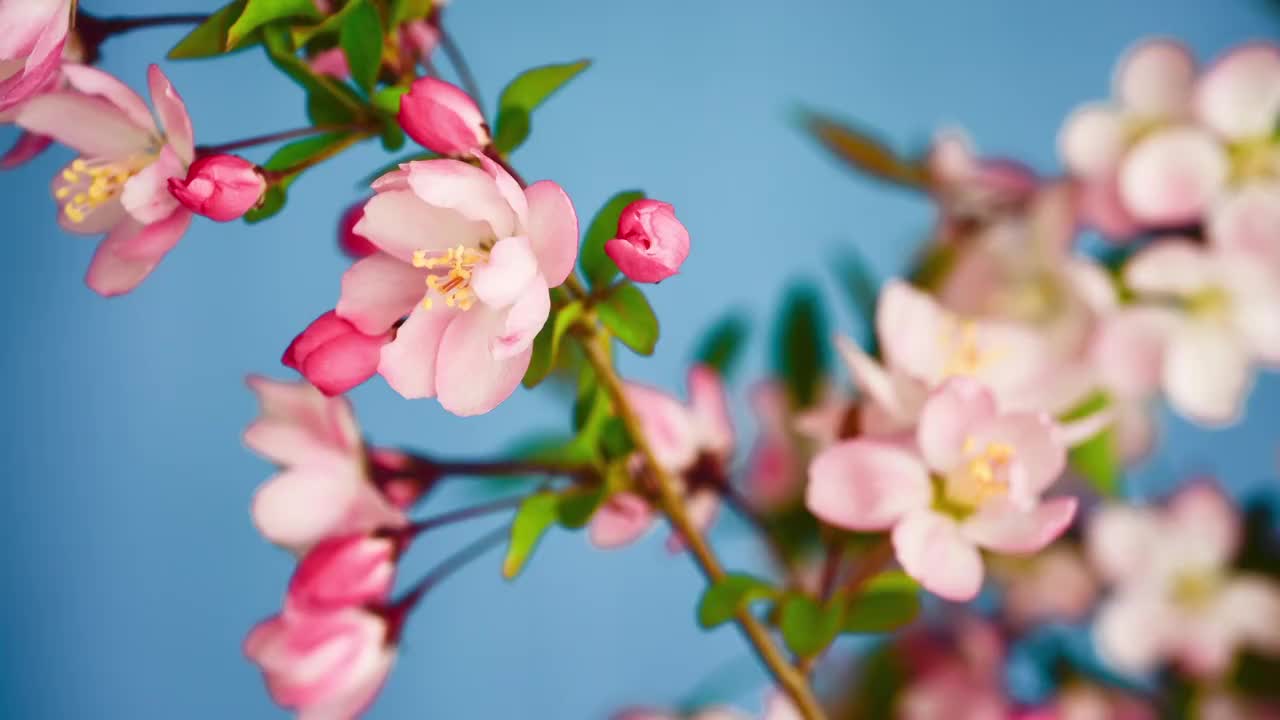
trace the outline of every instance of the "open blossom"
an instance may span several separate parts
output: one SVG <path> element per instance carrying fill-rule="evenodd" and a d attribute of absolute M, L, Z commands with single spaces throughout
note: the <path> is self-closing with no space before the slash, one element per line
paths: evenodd
<path fill-rule="evenodd" d="M 71 0 L 0 0 L 0 112 L 13 107 L 44 91 L 57 77 L 71 20 Z"/>
<path fill-rule="evenodd" d="M 252 450 L 281 467 L 281 471 L 259 488 L 253 500 L 252 516 L 256 526 L 272 542 L 302 554 L 321 541 L 334 536 L 403 526 L 408 522 L 404 514 L 383 497 L 367 476 L 364 448 L 349 403 L 342 397 L 327 397 L 307 383 L 280 382 L 260 377 L 249 377 L 248 384 L 258 395 L 262 415 L 245 430 L 244 443 Z"/>
<path fill-rule="evenodd" d="M 402 96 L 398 119 L 401 126 L 410 137 L 428 149 L 444 155 L 463 156 L 484 149 L 490 142 L 489 132 L 483 115 L 473 99 L 463 90 L 447 82 L 431 77 L 421 77 L 413 82 L 408 93 Z"/>
<path fill-rule="evenodd" d="M 1241 521 L 1227 499 L 1209 483 L 1196 483 L 1180 491 L 1163 509 L 1115 505 L 1098 510 L 1089 524 L 1087 538 L 1091 558 L 1101 575 L 1115 585 L 1113 594 L 1100 610 L 1094 629 L 1095 643 L 1104 659 L 1118 669 L 1135 673 L 1153 670 L 1166 661 L 1176 661 L 1186 672 L 1210 678 L 1228 670 L 1237 648 L 1250 647 L 1271 654 L 1280 654 L 1280 585 L 1262 576 L 1232 573 L 1230 565 L 1241 541 Z"/>
<path fill-rule="evenodd" d="M 572 270 L 577 254 L 577 218 L 568 196 L 552 181 L 539 181 L 523 191 L 505 170 L 483 157 L 483 169 L 450 159 L 410 162 L 374 182 L 375 196 L 364 206 L 364 215 L 353 230 L 378 246 L 380 252 L 357 261 L 344 276 L 337 312 L 364 333 L 379 336 L 407 314 L 393 342 L 383 347 L 378 371 L 396 391 L 408 398 L 437 397 L 444 408 L 457 415 L 481 414 L 493 409 L 512 393 L 528 368 L 534 339 L 550 312 L 549 288 L 561 284 Z"/>
<path fill-rule="evenodd" d="M 280 706 L 296 711 L 299 720 L 338 720 L 358 717 L 372 702 L 387 677 L 395 658 L 395 647 L 388 642 L 389 628 L 384 617 L 358 607 L 349 607 L 334 612 L 310 613 L 284 612 L 257 625 L 246 638 L 243 648 L 247 657 L 260 667 L 272 698 Z"/>
<path fill-rule="evenodd" d="M 361 384 L 376 374 L 383 346 L 394 337 L 390 331 L 377 335 L 367 335 L 361 332 L 350 322 L 340 317 L 332 309 L 316 319 L 293 340 L 284 353 L 281 363 L 298 371 L 313 385 L 327 395 L 339 395 Z"/>
<path fill-rule="evenodd" d="M 240 218 L 260 202 L 267 187 L 266 180 L 256 165 L 238 157 L 222 154 L 199 157 L 190 167 L 185 178 L 171 177 L 168 181 L 169 190 L 188 210 L 220 222 L 224 222 Z"/>
<path fill-rule="evenodd" d="M 690 240 L 688 231 L 675 216 L 674 208 L 670 204 L 650 199 L 640 199 L 629 204 L 620 215 L 616 237 L 606 242 L 604 250 L 627 278 L 637 282 L 656 283 L 675 275 L 689 254 Z"/>
<path fill-rule="evenodd" d="M 67 66 L 62 69 L 71 89 L 48 92 L 24 103 L 15 122 L 31 132 L 50 137 L 80 152 L 80 156 L 54 177 L 53 193 L 60 206 L 59 223 L 70 232 L 92 235 L 107 232 L 90 266 L 86 280 L 91 289 L 108 296 L 125 293 L 136 287 L 177 243 L 191 222 L 192 214 L 167 190 L 168 179 L 183 176 L 194 152 L 190 120 L 183 102 L 158 66 L 150 66 L 148 76 L 152 98 L 161 123 L 158 127 L 142 98 L 110 75 L 86 66 Z"/>
<path fill-rule="evenodd" d="M 656 460 L 668 471 L 684 478 L 687 486 L 687 510 L 695 527 L 701 531 L 712 525 L 719 506 L 719 496 L 716 487 L 697 487 L 698 477 L 685 477 L 703 472 L 712 475 L 708 482 L 720 482 L 732 454 L 734 437 L 722 381 L 716 371 L 704 366 L 695 366 L 689 373 L 689 402 L 687 406 L 663 392 L 646 386 L 629 384 L 626 389 L 627 397 L 640 419 L 645 436 L 654 452 Z M 610 548 L 631 543 L 643 535 L 653 523 L 654 513 L 647 500 L 635 491 L 614 494 L 595 514 L 589 527 L 589 538 L 597 547 Z M 679 549 L 679 540 L 673 535 L 671 549 Z"/>
<path fill-rule="evenodd" d="M 1145 316 L 1133 320 L 1139 324 L 1145 322 L 1150 333 L 1163 334 L 1165 343 L 1159 371 L 1163 388 L 1175 410 L 1201 423 L 1218 424 L 1234 421 L 1252 381 L 1253 363 L 1280 364 L 1280 276 L 1247 254 L 1204 248 L 1186 240 L 1166 239 L 1143 250 L 1124 267 L 1124 279 L 1136 295 Z"/>
<path fill-rule="evenodd" d="M 913 447 L 883 439 L 860 438 L 835 445 L 820 453 L 810 466 L 806 505 L 819 518 L 831 525 L 857 531 L 891 530 L 896 555 L 906 572 L 935 594 L 958 602 L 974 598 L 982 585 L 983 569 L 979 547 L 1010 555 L 1037 552 L 1065 531 L 1077 510 L 1075 498 L 1057 498 L 1041 502 L 1040 496 L 1058 477 L 1065 467 L 1065 448 L 1056 425 L 1043 413 L 1001 413 L 994 393 L 972 378 L 955 378 L 931 393 L 922 411 Z"/>

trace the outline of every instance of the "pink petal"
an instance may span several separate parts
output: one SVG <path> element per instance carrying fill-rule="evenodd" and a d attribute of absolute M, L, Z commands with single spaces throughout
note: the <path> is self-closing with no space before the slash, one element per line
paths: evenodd
<path fill-rule="evenodd" d="M 873 531 L 886 529 L 908 513 L 928 506 L 933 496 L 933 490 L 926 468 L 916 456 L 898 446 L 878 440 L 858 439 L 835 444 L 819 453 L 811 463 L 805 501 L 809 510 L 828 524 L 847 529 Z"/>
<path fill-rule="evenodd" d="M 526 285 L 524 290 L 506 310 L 500 334 L 493 339 L 491 349 L 495 357 L 499 359 L 509 358 L 522 353 L 531 347 L 537 335 L 545 324 L 550 312 L 550 294 L 545 281 L 539 273 Z"/>
<path fill-rule="evenodd" d="M 512 304 L 526 289 L 538 272 L 537 261 L 532 252 L 527 238 L 519 236 L 500 239 L 490 251 L 488 261 L 475 267 L 470 284 L 480 301 L 495 309 L 503 308 Z"/>
<path fill-rule="evenodd" d="M 1144 118 L 1180 118 L 1189 112 L 1196 69 L 1195 59 L 1186 46 L 1175 40 L 1159 38 L 1145 40 L 1129 50 L 1119 63 L 1113 80 L 1114 94 L 1128 110 Z"/>
<path fill-rule="evenodd" d="M 631 383 L 626 386 L 627 398 L 638 416 L 646 439 L 650 445 L 658 462 L 672 472 L 683 471 L 695 461 L 698 450 L 694 430 L 694 422 L 688 410 L 674 398 L 664 392 L 645 386 Z"/>
<path fill-rule="evenodd" d="M 1148 564 L 1162 541 L 1163 527 L 1152 510 L 1117 504 L 1105 506 L 1093 513 L 1089 520 L 1086 535 L 1086 547 L 1091 562 L 1103 578 L 1115 582 L 1138 576 L 1148 569 Z"/>
<path fill-rule="evenodd" d="M 436 371 L 436 393 L 442 406 L 454 415 L 465 416 L 487 413 L 512 394 L 526 371 L 530 360 L 531 348 L 510 357 L 498 357 L 493 350 L 495 339 L 502 335 L 506 314 L 489 310 L 484 306 L 478 305 L 462 313 L 446 327 L 441 339 Z"/>
<path fill-rule="evenodd" d="M 1141 229 L 1124 204 L 1119 192 L 1118 177 L 1113 173 L 1098 179 L 1082 183 L 1079 196 L 1081 219 L 1082 223 L 1097 230 L 1109 239 L 1120 240 L 1132 237 L 1138 234 Z"/>
<path fill-rule="evenodd" d="M 1200 121 L 1225 138 L 1232 140 L 1241 140 L 1270 137 L 1275 128 L 1276 119 L 1280 112 L 1280 48 L 1268 43 L 1257 42 L 1238 47 L 1211 65 L 1201 78 L 1195 96 L 1196 112 Z"/>
<path fill-rule="evenodd" d="M 1160 385 L 1164 350 L 1167 339 L 1177 319 L 1169 312 L 1161 308 L 1138 306 L 1129 306 L 1100 319 L 1091 350 L 1091 360 L 1104 386 L 1127 396 L 1140 397 L 1154 392 Z"/>
<path fill-rule="evenodd" d="M 245 445 L 272 462 L 284 466 L 314 463 L 325 464 L 359 455 L 361 443 L 360 433 L 349 402 L 342 397 L 327 397 L 307 382 L 282 382 L 259 376 L 249 376 L 247 383 L 257 396 L 261 407 L 261 416 L 248 427 L 244 434 Z"/>
<path fill-rule="evenodd" d="M 537 255 L 540 269 L 550 287 L 556 287 L 563 283 L 572 271 L 576 261 L 578 245 L 578 220 L 570 198 L 560 186 L 553 182 L 544 180 L 534 183 L 525 190 L 525 196 L 528 202 L 528 217 L 526 228 L 533 252 Z"/>
<path fill-rule="evenodd" d="M 382 348 L 378 371 L 392 388 L 403 397 L 411 399 L 432 397 L 436 395 L 435 381 L 437 361 L 441 341 L 448 324 L 462 312 L 437 302 L 429 311 L 420 305 L 413 309 L 405 323 L 398 328 L 395 339 Z"/>
<path fill-rule="evenodd" d="M 299 467 L 278 474 L 260 487 L 254 497 L 252 515 L 255 526 L 271 543 L 299 551 L 303 551 L 336 532 L 342 523 L 359 490 L 358 479 L 345 474 L 341 468 Z"/>
<path fill-rule="evenodd" d="M 1224 326 L 1195 321 L 1184 324 L 1171 338 L 1163 370 L 1163 386 L 1173 407 L 1180 413 L 1204 425 L 1217 426 L 1229 424 L 1237 419 L 1252 379 L 1248 354 L 1239 337 Z"/>
<path fill-rule="evenodd" d="M 152 64 L 148 69 L 148 80 L 151 97 L 156 109 L 168 146 L 172 147 L 182 161 L 187 164 L 191 163 L 194 157 L 193 131 L 190 118 L 184 102 L 162 70 L 156 65 Z"/>
<path fill-rule="evenodd" d="M 1185 533 L 1196 555 L 1196 563 L 1209 567 L 1225 567 L 1231 562 L 1239 546 L 1243 531 L 1242 522 L 1231 502 L 1215 485 L 1208 481 L 1199 481 L 1179 491 L 1169 503 L 1167 521 L 1181 533 Z"/>
<path fill-rule="evenodd" d="M 629 544 L 641 538 L 651 527 L 654 519 L 654 512 L 647 502 L 640 496 L 633 493 L 619 493 L 610 497 L 593 515 L 588 528 L 588 538 L 592 545 L 602 549 L 611 549 Z"/>
<path fill-rule="evenodd" d="M 45 136 L 29 132 L 23 132 L 14 144 L 0 159 L 0 170 L 5 170 L 15 168 L 35 158 L 53 143 L 53 139 Z"/>
<path fill-rule="evenodd" d="M 62 67 L 62 74 L 72 88 L 83 94 L 101 97 L 119 109 L 137 128 L 147 131 L 156 131 L 155 120 L 144 100 L 132 89 L 110 74 L 91 66 L 75 64 L 67 64 Z"/>
<path fill-rule="evenodd" d="M 120 202 L 128 213 L 136 220 L 143 223 L 151 223 L 167 216 L 179 206 L 179 202 L 168 189 L 168 179 L 176 177 L 184 177 L 185 171 L 181 161 L 171 146 L 167 145 L 162 148 L 158 157 L 126 182 L 120 195 Z"/>
<path fill-rule="evenodd" d="M 1273 656 L 1280 651 L 1280 587 L 1274 579 L 1259 575 L 1237 575 L 1230 580 L 1220 593 L 1214 612 L 1214 624 L 1225 626 L 1238 641 Z"/>
<path fill-rule="evenodd" d="M 876 318 L 877 335 L 881 342 L 885 358 L 889 366 L 902 369 L 914 377 L 929 382 L 939 379 L 944 362 L 940 346 L 951 325 L 944 313 L 930 297 L 904 282 L 894 280 L 886 284 L 881 291 Z"/>
<path fill-rule="evenodd" d="M 1258 182 L 1249 184 L 1231 193 L 1213 208 L 1210 218 L 1209 233 L 1213 245 L 1227 250 L 1252 255 L 1271 268 L 1280 268 L 1280 207 L 1280 182 Z"/>
<path fill-rule="evenodd" d="M 1123 672 L 1140 673 L 1154 669 L 1176 639 L 1180 629 L 1177 619 L 1159 598 L 1140 592 L 1120 593 L 1100 609 L 1094 624 L 1094 644 L 1103 660 L 1112 667 Z"/>
<path fill-rule="evenodd" d="M 989 501 L 974 515 L 966 519 L 961 526 L 964 535 L 976 545 L 1006 554 L 1027 554 L 1037 552 L 1062 535 L 1071 524 L 1077 509 L 1077 499 L 1068 497 L 1060 497 L 1040 503 L 1028 510 L 1019 509 L 1010 502 Z"/>
<path fill-rule="evenodd" d="M 424 272 L 386 254 L 378 253 L 357 261 L 343 275 L 341 296 L 336 307 L 337 314 L 350 321 L 361 331 L 367 334 L 381 334 L 420 303 L 426 293 Z"/>
<path fill-rule="evenodd" d="M 970 378 L 959 377 L 949 380 L 930 395 L 922 410 L 916 436 L 918 444 L 929 467 L 936 471 L 947 472 L 958 467 L 964 458 L 966 442 L 975 431 L 995 418 L 997 410 L 995 397 L 985 385 Z"/>
<path fill-rule="evenodd" d="M 707 366 L 697 365 L 690 370 L 688 379 L 690 404 L 694 421 L 698 431 L 699 443 L 704 449 L 723 456 L 731 454 L 734 441 L 734 433 L 724 385 L 719 373 Z"/>
<path fill-rule="evenodd" d="M 1058 150 L 1068 170 L 1078 176 L 1092 180 L 1099 179 L 1110 173 L 1118 164 L 1127 144 L 1127 135 L 1124 121 L 1119 112 L 1110 105 L 1098 103 L 1081 106 L 1069 115 L 1058 136 Z"/>
<path fill-rule="evenodd" d="M 1206 132 L 1195 127 L 1183 126 L 1159 131 L 1144 138 L 1127 155 L 1120 169 L 1120 194 L 1128 210 L 1139 220 L 1160 225 L 1173 225 L 1197 221 L 1208 207 L 1214 195 L 1226 182 L 1229 168 L 1226 154 L 1219 142 Z"/>
<path fill-rule="evenodd" d="M 485 155 L 476 151 L 473 156 L 480 162 L 481 166 L 493 179 L 500 194 L 515 213 L 518 227 L 527 227 L 529 208 L 525 191 L 506 169 Z"/>
<path fill-rule="evenodd" d="M 1010 496 L 1015 503 L 1027 509 L 1042 492 L 1060 477 L 1066 466 L 1066 449 L 1055 422 L 1046 413 L 1012 413 L 993 418 L 972 428 L 971 436 L 979 448 L 994 444 L 1008 445 L 1013 451 Z"/>
<path fill-rule="evenodd" d="M 943 598 L 958 602 L 965 602 L 974 598 L 981 588 L 983 577 L 983 564 L 977 548 L 963 536 L 954 520 L 928 509 L 919 509 L 908 514 L 893 527 L 892 538 L 896 556 L 906 573 L 916 579 L 929 591 Z"/>
<path fill-rule="evenodd" d="M 1237 253 L 1225 253 L 1217 257 L 1230 299 L 1230 324 L 1255 360 L 1273 365 L 1280 364 L 1280 306 L 1280 267 L 1262 265 L 1253 255 Z"/>
<path fill-rule="evenodd" d="M 179 208 L 166 218 L 145 226 L 131 220 L 119 225 L 99 245 L 87 273 L 86 284 L 101 295 L 108 297 L 127 293 L 144 280 L 172 247 L 176 245 L 191 223 L 192 214 L 184 208 Z"/>
<path fill-rule="evenodd" d="M 366 238 L 385 252 L 405 263 L 410 263 L 416 250 L 436 252 L 459 246 L 476 247 L 482 239 L 490 237 L 488 229 L 481 223 L 469 220 L 453 210 L 427 204 L 407 188 L 389 190 L 385 184 L 364 206 L 364 215 L 353 228 L 354 232 Z"/>
<path fill-rule="evenodd" d="M 341 47 L 334 47 L 315 54 L 309 61 L 309 66 L 313 72 L 345 81 L 350 78 L 350 71 L 345 52 Z"/>
<path fill-rule="evenodd" d="M 507 202 L 494 179 L 484 170 L 451 158 L 408 162 L 408 184 L 415 194 L 428 205 L 452 210 L 471 221 L 488 223 L 493 236 L 500 238 L 512 235 L 515 229 L 516 213 Z"/>
<path fill-rule="evenodd" d="M 1124 282 L 1137 293 L 1183 296 L 1194 294 L 1208 287 L 1216 280 L 1205 251 L 1188 240 L 1178 238 L 1159 241 L 1142 250 L 1127 263 L 1124 269 Z"/>
<path fill-rule="evenodd" d="M 119 109 L 106 100 L 69 92 L 56 91 L 43 94 L 26 102 L 18 113 L 15 123 L 28 131 L 47 136 L 90 157 L 99 158 L 124 158 L 144 150 L 151 142 L 149 131 L 139 127 Z"/>

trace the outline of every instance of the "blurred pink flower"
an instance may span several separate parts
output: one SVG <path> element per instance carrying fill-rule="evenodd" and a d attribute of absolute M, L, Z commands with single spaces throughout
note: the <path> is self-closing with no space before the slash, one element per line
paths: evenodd
<path fill-rule="evenodd" d="M 345 52 L 341 47 L 334 47 L 322 51 L 310 58 L 309 63 L 311 70 L 316 73 L 344 81 L 350 79 L 350 71 Z"/>
<path fill-rule="evenodd" d="M 1004 693 L 1001 674 L 1004 656 L 1003 644 L 994 628 L 983 622 L 968 620 L 962 622 L 956 630 L 956 652 L 950 648 L 938 663 L 912 663 L 911 668 L 921 674 L 906 687 L 898 703 L 898 716 L 904 720 L 1008 720 L 1012 712 Z"/>
<path fill-rule="evenodd" d="M 983 570 L 979 547 L 1010 554 L 1024 554 L 1038 551 L 1065 531 L 1076 511 L 1075 498 L 1056 498 L 1041 503 L 1040 496 L 1064 471 L 1066 451 L 1057 426 L 1044 413 L 1001 413 L 993 393 L 973 378 L 954 378 L 930 394 L 922 410 L 914 444 L 865 438 L 837 444 L 821 452 L 811 464 L 805 505 L 825 523 L 855 531 L 892 531 L 895 552 L 904 569 L 928 590 L 949 600 L 966 601 L 976 596 L 982 584 Z"/>
<path fill-rule="evenodd" d="M 1020 163 L 1008 159 L 979 157 L 967 135 L 958 130 L 945 130 L 936 134 L 925 161 L 929 177 L 930 189 L 941 211 L 941 233 L 943 240 L 956 239 L 974 225 L 981 227 L 1006 215 L 1020 210 L 1036 191 L 1040 180 L 1031 169 Z"/>
<path fill-rule="evenodd" d="M 650 199 L 642 199 L 633 202 L 623 209 L 619 219 L 616 237 L 606 242 L 604 251 L 618 266 L 624 276 L 636 282 L 656 283 L 675 275 L 689 254 L 690 240 L 688 231 L 675 215 L 674 209 L 670 204 Z"/>
<path fill-rule="evenodd" d="M 549 288 L 560 285 L 572 270 L 577 252 L 577 218 L 567 194 L 553 182 L 541 181 L 524 190 L 498 165 L 481 156 L 482 169 L 451 159 L 410 162 L 378 179 L 354 232 L 370 240 L 382 251 L 357 261 L 344 275 L 337 313 L 366 334 L 378 336 L 407 314 L 409 318 L 398 328 L 395 340 L 382 348 L 379 372 L 404 398 L 437 397 L 445 409 L 459 416 L 490 412 L 513 392 L 528 368 L 534 339 L 550 312 Z"/>
<path fill-rule="evenodd" d="M 413 82 L 408 93 L 402 96 L 398 118 L 400 125 L 411 138 L 431 151 L 444 155 L 462 156 L 481 151 L 490 143 L 489 131 L 484 117 L 474 100 L 463 90 L 447 82 L 428 76 L 419 78 Z"/>
<path fill-rule="evenodd" d="M 1083 618 L 1092 607 L 1098 591 L 1097 583 L 1085 559 L 1072 547 L 1059 544 L 1050 546 L 1042 552 L 1025 559 L 995 559 L 991 570 L 1002 582 L 1004 590 L 1004 611 L 1015 625 L 1024 627 L 1051 620 L 1077 620 Z"/>
<path fill-rule="evenodd" d="M 1094 628 L 1095 643 L 1104 659 L 1119 670 L 1134 672 L 1153 670 L 1165 661 L 1176 661 L 1189 673 L 1210 678 L 1228 670 L 1237 648 L 1248 646 L 1269 653 L 1280 653 L 1280 586 L 1261 576 L 1231 573 L 1230 564 L 1238 548 L 1242 531 L 1240 519 L 1228 500 L 1212 485 L 1203 481 L 1184 488 L 1162 509 L 1117 505 L 1102 508 L 1092 517 L 1087 530 L 1088 551 L 1100 575 L 1114 585 L 1113 593 L 1099 611 Z"/>
<path fill-rule="evenodd" d="M 751 389 L 750 402 L 757 421 L 758 433 L 749 457 L 746 484 L 747 497 L 756 508 L 765 511 L 777 510 L 798 499 L 804 484 L 804 450 L 797 425 L 799 419 L 793 412 L 787 390 L 780 382 L 767 380 Z M 815 417 L 813 424 L 818 426 L 821 421 Z M 824 428 L 813 428 L 821 432 Z"/>
<path fill-rule="evenodd" d="M 71 0 L 0 0 L 0 112 L 14 107 L 42 92 L 56 79 L 59 70 L 71 20 Z"/>
<path fill-rule="evenodd" d="M 282 364 L 299 372 L 313 385 L 327 396 L 340 395 L 359 385 L 375 375 L 380 361 L 381 349 L 394 338 L 394 333 L 390 331 L 377 335 L 367 335 L 361 332 L 350 322 L 340 317 L 332 309 L 318 317 L 291 342 L 282 357 Z"/>
<path fill-rule="evenodd" d="M 301 559 L 290 581 L 285 601 L 286 612 L 305 613 L 327 612 L 385 602 L 389 597 L 394 582 L 398 549 L 397 540 L 393 537 L 361 534 L 328 537 L 310 549 Z"/>

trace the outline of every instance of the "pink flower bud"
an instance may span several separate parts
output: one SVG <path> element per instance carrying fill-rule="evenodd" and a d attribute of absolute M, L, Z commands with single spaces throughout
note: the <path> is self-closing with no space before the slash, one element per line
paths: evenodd
<path fill-rule="evenodd" d="M 634 281 L 655 283 L 674 275 L 688 256 L 690 244 L 689 232 L 675 216 L 674 208 L 668 203 L 642 198 L 630 204 L 622 211 L 618 226 L 618 236 L 605 244 L 605 252 L 618 266 L 624 275 Z"/>
<path fill-rule="evenodd" d="M 391 331 L 380 335 L 367 335 L 331 310 L 320 316 L 292 341 L 282 357 L 282 364 L 298 371 L 313 385 L 326 395 L 333 396 L 342 394 L 367 380 L 377 372 L 382 346 L 392 339 Z"/>
<path fill-rule="evenodd" d="M 198 158 L 190 167 L 185 180 L 174 177 L 168 179 L 168 190 L 179 202 L 191 211 L 219 222 L 226 222 L 240 217 L 259 203 L 266 189 L 267 182 L 255 165 L 239 157 L 219 154 Z"/>
<path fill-rule="evenodd" d="M 398 543 L 394 538 L 376 535 L 357 534 L 329 538 L 315 546 L 302 558 L 290 582 L 285 605 L 288 612 L 325 612 L 385 601 L 391 592 L 395 574 L 395 562 L 398 551 Z"/>
<path fill-rule="evenodd" d="M 364 216 L 364 203 L 363 201 L 348 208 L 341 217 L 339 225 L 338 243 L 341 250 L 352 259 L 360 259 L 378 252 L 379 248 L 364 236 L 355 232 L 355 226 Z"/>
<path fill-rule="evenodd" d="M 402 97 L 398 119 L 401 126 L 408 135 L 429 150 L 446 155 L 460 156 L 482 149 L 489 144 L 490 138 L 484 117 L 475 103 L 464 91 L 449 83 L 430 77 L 423 77 L 413 82 L 409 92 Z"/>

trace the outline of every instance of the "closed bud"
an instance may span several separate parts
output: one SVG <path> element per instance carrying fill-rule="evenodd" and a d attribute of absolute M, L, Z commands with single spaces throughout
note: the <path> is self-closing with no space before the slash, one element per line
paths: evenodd
<path fill-rule="evenodd" d="M 675 215 L 674 208 L 668 203 L 642 198 L 630 204 L 622 211 L 618 226 L 618 236 L 605 244 L 605 252 L 617 265 L 625 276 L 636 282 L 656 283 L 675 274 L 687 257 L 690 249 L 690 238 L 687 230 Z"/>
<path fill-rule="evenodd" d="M 460 156 L 481 150 L 489 144 L 490 138 L 484 117 L 475 102 L 461 89 L 449 83 L 430 77 L 424 77 L 415 81 L 402 99 L 398 119 L 403 130 L 416 141 L 428 149 L 444 155 Z"/>
<path fill-rule="evenodd" d="M 357 534 L 330 538 L 313 547 L 301 560 L 290 582 L 286 599 L 286 608 L 291 611 L 304 612 L 322 612 L 383 602 L 388 598 L 394 581 L 397 541 L 392 537 L 376 535 Z"/>
<path fill-rule="evenodd" d="M 361 332 L 352 324 L 331 310 L 319 317 L 294 339 L 282 357 L 282 364 L 299 372 L 313 385 L 326 395 L 340 395 L 368 380 L 377 372 L 382 346 L 391 340 L 393 334 L 368 335 Z"/>
<path fill-rule="evenodd" d="M 222 154 L 200 157 L 190 167 L 185 180 L 174 177 L 168 180 L 169 191 L 181 204 L 193 212 L 224 223 L 241 217 L 260 202 L 267 187 L 265 178 L 255 165 L 239 157 Z"/>

